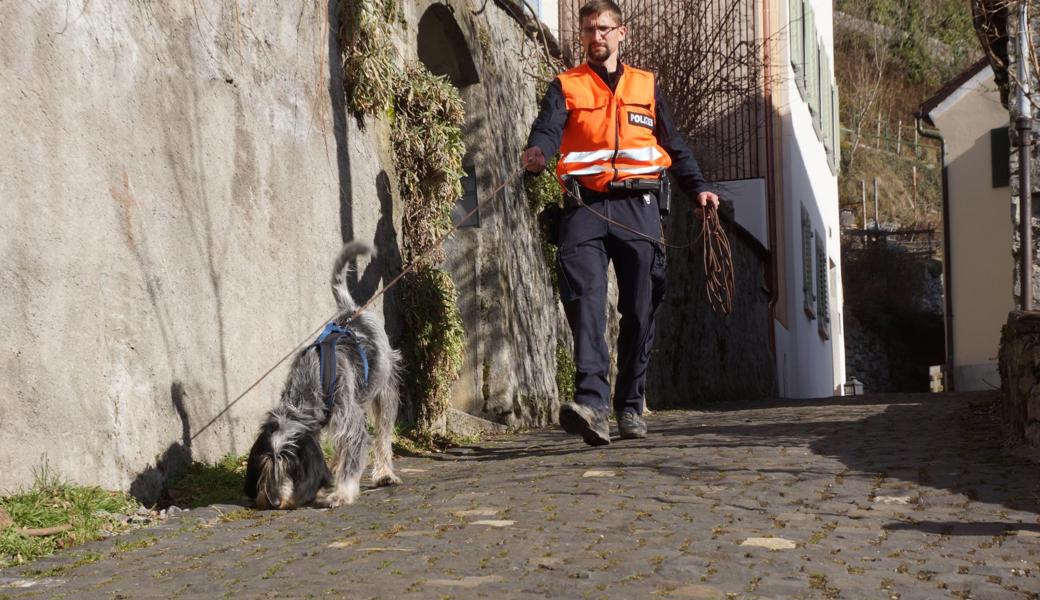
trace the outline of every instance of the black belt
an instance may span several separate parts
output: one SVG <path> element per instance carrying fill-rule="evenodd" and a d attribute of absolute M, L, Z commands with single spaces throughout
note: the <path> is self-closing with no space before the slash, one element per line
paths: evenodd
<path fill-rule="evenodd" d="M 648 192 L 654 193 L 658 200 L 659 209 L 662 215 L 667 215 L 669 211 L 670 197 L 670 187 L 668 177 L 657 177 L 653 178 L 635 178 L 618 181 L 612 181 L 608 183 L 608 191 L 599 191 L 593 190 L 579 184 L 576 178 L 569 178 L 568 183 L 568 195 L 572 199 L 564 198 L 564 207 L 570 207 L 577 204 L 573 198 L 576 191 L 583 202 L 590 202 L 631 199 Z"/>

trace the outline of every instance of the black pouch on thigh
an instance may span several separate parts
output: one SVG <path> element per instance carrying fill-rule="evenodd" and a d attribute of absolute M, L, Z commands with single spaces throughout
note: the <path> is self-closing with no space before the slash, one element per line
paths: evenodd
<path fill-rule="evenodd" d="M 652 290 L 651 289 L 652 303 L 652 308 L 655 311 L 664 299 L 667 290 L 666 267 L 666 259 L 664 249 L 661 244 L 654 243 L 654 253 L 653 264 L 650 271 Z"/>
<path fill-rule="evenodd" d="M 560 242 L 560 234 L 559 236 L 560 223 L 563 210 L 558 204 L 549 204 L 538 214 L 537 219 L 540 230 L 545 241 L 555 246 L 559 246 Z"/>

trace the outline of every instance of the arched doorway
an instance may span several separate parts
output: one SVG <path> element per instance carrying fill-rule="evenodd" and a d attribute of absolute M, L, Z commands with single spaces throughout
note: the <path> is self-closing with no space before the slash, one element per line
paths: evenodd
<path fill-rule="evenodd" d="M 467 177 L 463 181 L 463 198 L 459 199 L 452 211 L 453 222 L 459 224 L 461 217 L 477 206 L 480 199 L 480 165 L 476 149 L 480 139 L 483 120 L 479 114 L 483 93 L 478 73 L 468 43 L 450 7 L 442 3 L 433 3 L 423 14 L 418 24 L 417 43 L 418 58 L 433 74 L 444 76 L 458 89 L 466 108 L 466 118 L 463 130 L 467 152 L 463 162 Z M 444 267 L 450 274 L 458 292 L 458 302 L 466 335 L 465 359 L 461 375 L 452 392 L 452 407 L 477 416 L 483 411 L 483 355 L 480 292 L 480 253 L 481 243 L 480 214 L 476 213 L 445 243 L 446 257 Z"/>

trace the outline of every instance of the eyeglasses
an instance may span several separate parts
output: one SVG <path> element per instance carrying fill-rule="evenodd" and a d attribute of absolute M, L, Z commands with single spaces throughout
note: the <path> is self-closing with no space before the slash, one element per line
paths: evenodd
<path fill-rule="evenodd" d="M 594 38 L 598 34 L 605 38 L 614 31 L 623 26 L 621 24 L 616 26 L 585 26 L 581 28 L 581 35 L 588 38 Z"/>

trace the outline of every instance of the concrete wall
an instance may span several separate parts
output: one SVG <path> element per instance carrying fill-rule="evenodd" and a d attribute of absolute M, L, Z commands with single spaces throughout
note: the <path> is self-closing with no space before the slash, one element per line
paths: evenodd
<path fill-rule="evenodd" d="M 375 239 L 381 258 L 359 266 L 359 297 L 379 288 L 400 266 L 400 209 L 385 123 L 371 120 L 363 129 L 343 112 L 339 55 L 325 3 L 133 3 L 108 0 L 82 3 L 18 2 L 0 4 L 0 50 L 5 68 L 0 107 L 8 150 L 0 156 L 4 211 L 0 212 L 0 323 L 6 347 L 0 369 L 0 491 L 28 485 L 43 456 L 70 480 L 152 494 L 168 470 L 187 460 L 210 460 L 247 450 L 263 412 L 273 406 L 286 370 L 284 364 L 244 397 L 242 392 L 335 312 L 327 284 L 331 259 L 345 238 Z M 513 309 L 497 321 L 513 335 L 494 356 L 504 370 L 497 410 L 522 423 L 540 410 L 520 407 L 521 399 L 555 400 L 553 346 L 541 334 L 556 327 L 553 310 L 529 319 L 522 312 L 551 293 L 518 182 L 491 218 L 504 233 L 487 247 L 510 249 L 486 276 Z M 487 161 L 480 166 L 488 186 L 511 170 L 534 108 L 533 90 L 511 53 L 523 40 L 512 21 L 491 4 L 480 16 L 497 51 L 494 76 L 510 83 L 486 98 Z M 414 18 L 424 6 L 406 3 L 409 24 L 400 35 L 401 45 L 414 56 Z M 390 300 L 383 311 L 396 340 L 400 310 Z M 455 12 L 472 19 L 477 6 L 460 3 Z M 515 361 L 534 355 L 534 366 L 515 368 Z"/>
<path fill-rule="evenodd" d="M 1008 113 L 1002 106 L 991 68 L 987 67 L 931 112 L 931 117 L 947 142 L 950 260 L 952 313 L 953 349 L 954 386 L 957 391 L 989 390 L 1000 386 L 998 367 L 998 351 L 1001 329 L 1014 305 L 1012 292 L 1013 264 L 1011 253 L 1012 223 L 1010 217 L 1009 187 L 994 188 L 992 182 L 990 130 L 1008 125 Z"/>

